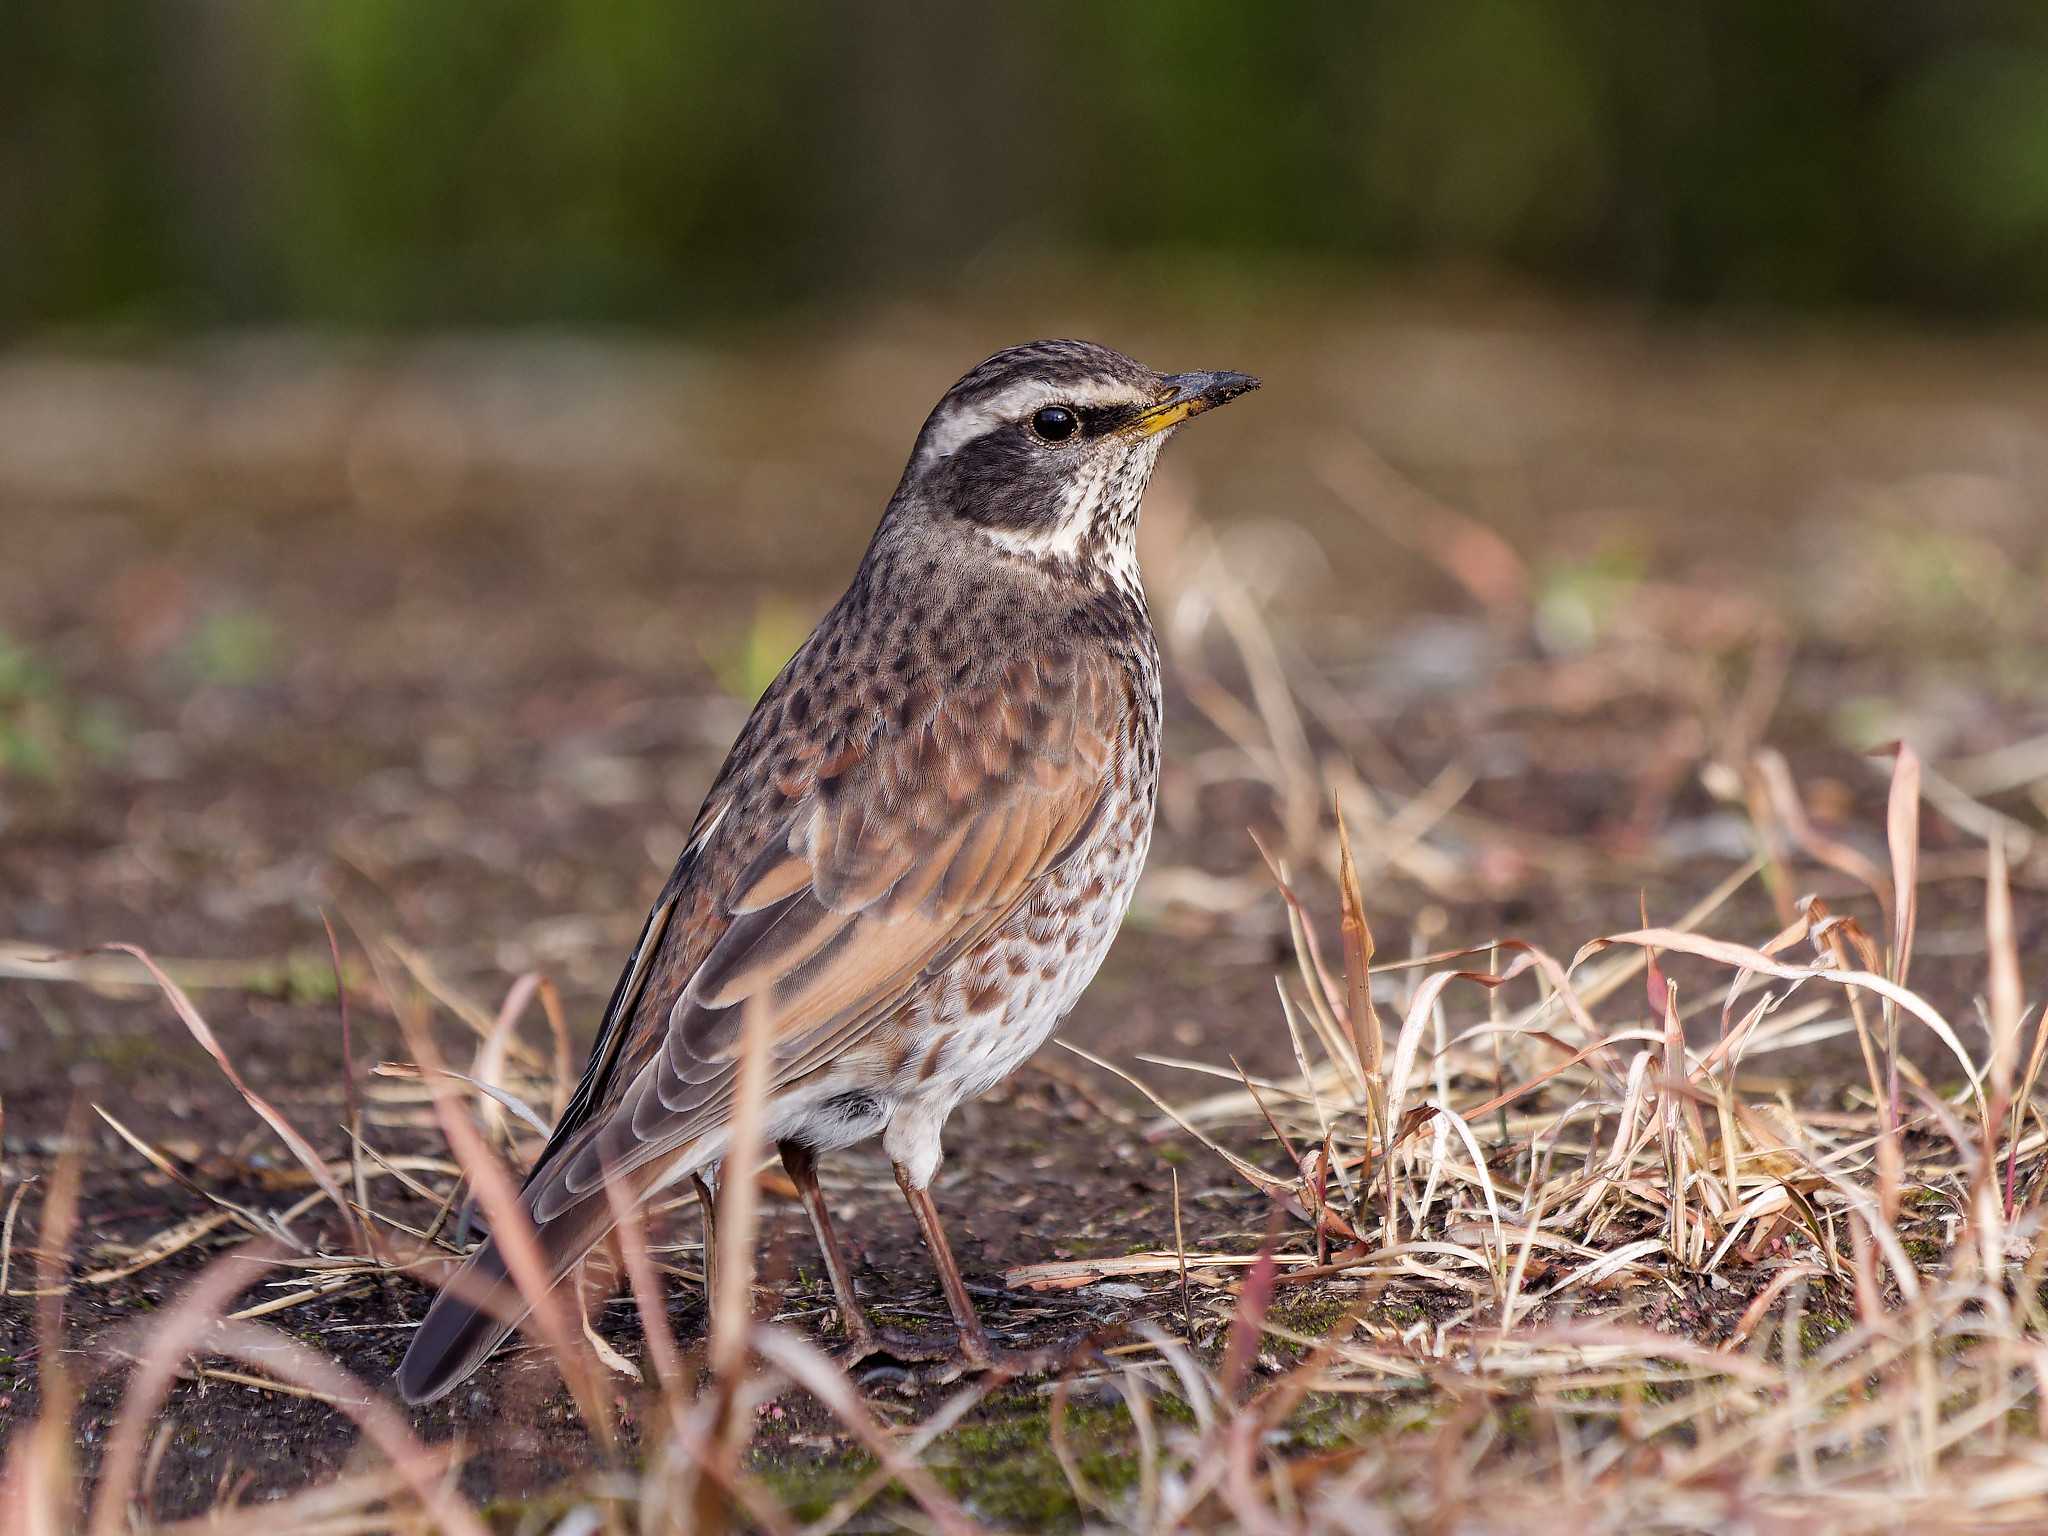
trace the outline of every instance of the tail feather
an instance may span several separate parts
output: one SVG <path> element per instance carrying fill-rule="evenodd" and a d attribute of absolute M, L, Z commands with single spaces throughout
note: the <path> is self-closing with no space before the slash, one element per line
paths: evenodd
<path fill-rule="evenodd" d="M 518 1295 L 495 1239 L 486 1239 L 436 1297 L 410 1343 L 397 1372 L 397 1390 L 407 1403 L 417 1406 L 437 1400 L 469 1377 L 531 1310 Z"/>
<path fill-rule="evenodd" d="M 395 1377 L 399 1393 L 408 1404 L 420 1406 L 442 1397 L 469 1378 L 532 1311 L 535 1303 L 512 1277 L 495 1233 L 470 1255 L 439 1292 L 412 1339 Z M 612 1202 L 602 1184 L 535 1225 L 534 1232 L 552 1286 L 559 1284 L 616 1223 Z M 635 1204 L 657 1180 L 658 1169 L 641 1169 L 623 1179 L 622 1198 Z M 529 1221 L 540 1192 L 552 1182 L 545 1177 L 529 1182 L 519 1203 Z"/>

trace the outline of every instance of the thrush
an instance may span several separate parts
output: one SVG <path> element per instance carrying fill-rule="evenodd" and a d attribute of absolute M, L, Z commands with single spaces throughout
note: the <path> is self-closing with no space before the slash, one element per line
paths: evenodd
<path fill-rule="evenodd" d="M 1097 972 L 1126 913 L 1150 842 L 1160 764 L 1160 662 L 1139 575 L 1135 540 L 1140 501 L 1166 437 L 1184 421 L 1257 387 L 1257 379 L 1230 371 L 1161 375 L 1100 344 L 1042 340 L 996 353 L 962 377 L 933 408 L 851 584 L 761 698 L 722 766 L 614 990 L 581 1081 L 519 1193 L 551 1278 L 559 1283 L 615 1223 L 615 1198 L 635 1201 L 720 1164 L 734 1111 L 744 1018 L 764 1009 L 768 1062 L 764 1122 L 812 1223 L 853 1355 L 877 1348 L 818 1185 L 816 1156 L 879 1136 L 930 1251 L 969 1367 L 994 1361 L 929 1194 L 951 1110 L 1002 1081 L 1042 1045 Z M 397 1375 L 403 1397 L 425 1404 L 467 1379 L 528 1312 L 496 1239 L 486 1238 L 440 1292 L 414 1336 Z"/>

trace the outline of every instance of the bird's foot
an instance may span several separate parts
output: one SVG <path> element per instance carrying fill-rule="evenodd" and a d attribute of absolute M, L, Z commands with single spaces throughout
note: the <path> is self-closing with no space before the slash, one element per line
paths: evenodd
<path fill-rule="evenodd" d="M 1057 1375 L 1086 1359 L 1092 1352 L 1084 1341 L 1025 1349 L 997 1346 L 984 1339 L 976 1341 L 962 1340 L 926 1377 L 933 1385 L 942 1385 L 974 1374 L 1002 1380 L 1014 1380 Z"/>
<path fill-rule="evenodd" d="M 835 1360 L 865 1384 L 878 1385 L 892 1382 L 906 1390 L 949 1384 L 972 1375 L 1008 1380 L 1054 1375 L 1086 1359 L 1091 1352 L 1086 1340 L 1041 1348 L 1013 1349 L 994 1345 L 984 1337 L 972 1340 L 955 1334 L 915 1333 L 896 1328 L 871 1326 L 855 1332 L 830 1351 Z"/>
<path fill-rule="evenodd" d="M 917 1334 L 895 1328 L 864 1325 L 849 1332 L 844 1340 L 829 1351 L 839 1363 L 849 1368 L 872 1361 L 891 1362 L 902 1365 L 926 1364 L 950 1359 L 958 1350 L 951 1336 Z"/>
<path fill-rule="evenodd" d="M 983 1376 L 1003 1381 L 1058 1375 L 1086 1362 L 1097 1353 L 1088 1337 L 1035 1348 L 1014 1348 L 996 1345 L 983 1334 L 962 1334 L 921 1374 L 925 1385 L 945 1385 L 968 1376 Z"/>

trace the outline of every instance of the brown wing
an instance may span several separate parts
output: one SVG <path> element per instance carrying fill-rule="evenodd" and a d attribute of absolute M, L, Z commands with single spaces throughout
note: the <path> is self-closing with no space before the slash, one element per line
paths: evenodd
<path fill-rule="evenodd" d="M 528 1184 L 555 1160 L 574 1137 L 601 1112 L 656 959 L 662 952 L 677 902 L 676 896 L 666 890 L 646 920 L 640 937 L 608 1003 L 581 1079 L 528 1172 Z M 689 873 L 685 866 L 670 881 L 672 887 Z M 691 859 L 693 849 L 684 854 L 684 865 Z"/>
<path fill-rule="evenodd" d="M 999 683 L 870 712 L 863 731 L 792 740 L 774 728 L 775 694 L 757 710 L 619 984 L 581 1086 L 520 1197 L 553 1276 L 564 1276 L 613 1222 L 607 1170 L 630 1199 L 645 1191 L 689 1143 L 723 1127 L 731 1112 L 741 1017 L 749 1005 L 770 1010 L 773 1084 L 788 1084 L 853 1046 L 968 947 L 1016 911 L 1039 880 L 1069 856 L 1096 819 L 1133 706 L 1132 680 L 1114 662 L 1085 663 L 1067 656 L 1009 666 Z M 432 1401 L 468 1376 L 528 1310 L 493 1239 L 474 1252 L 429 1309 L 401 1364 L 397 1383 L 408 1402 Z"/>
<path fill-rule="evenodd" d="M 889 726 L 821 761 L 764 849 L 742 869 L 719 904 L 729 921 L 670 1007 L 665 1035 L 552 1167 L 537 1164 L 529 1189 L 539 1223 L 596 1187 L 606 1167 L 619 1175 L 642 1167 L 723 1126 L 730 1113 L 742 1017 L 749 1006 L 768 1009 L 774 1055 L 771 1084 L 788 1083 L 857 1043 L 926 981 L 1017 909 L 1035 884 L 1078 845 L 1099 810 L 1130 697 L 1127 683 L 1106 663 L 1073 664 L 1051 677 L 1027 663 L 1014 664 L 1003 684 L 934 700 L 920 720 Z"/>

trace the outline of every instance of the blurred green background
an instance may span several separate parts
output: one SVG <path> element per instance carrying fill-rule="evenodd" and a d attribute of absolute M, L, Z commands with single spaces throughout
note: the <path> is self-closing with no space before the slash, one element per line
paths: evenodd
<path fill-rule="evenodd" d="M 1037 274 L 1047 253 L 1094 262 L 1201 251 L 1225 278 L 1468 268 L 1528 275 L 1547 286 L 1680 305 L 1853 306 L 1977 316 L 2038 315 L 2048 304 L 2048 5 L 1994 0 L 1555 0 L 1259 5 L 1178 0 L 1071 7 L 679 3 L 675 0 L 213 0 L 16 0 L 0 22 L 0 326 L 141 332 L 280 320 L 379 328 L 532 322 L 690 326 L 865 293 L 912 293 L 977 270 Z"/>

